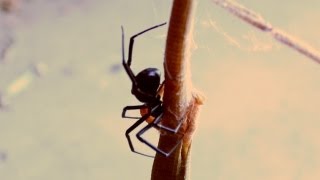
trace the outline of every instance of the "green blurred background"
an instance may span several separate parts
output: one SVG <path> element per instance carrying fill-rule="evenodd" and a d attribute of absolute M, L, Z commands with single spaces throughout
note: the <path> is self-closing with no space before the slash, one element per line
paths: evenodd
<path fill-rule="evenodd" d="M 64 180 L 149 179 L 153 160 L 131 153 L 123 133 L 134 122 L 120 117 L 123 106 L 140 104 L 130 93 L 131 84 L 121 65 L 121 24 L 125 29 L 127 43 L 130 36 L 156 24 L 168 21 L 172 2 L 167 0 L 91 0 L 53 0 L 16 0 L 13 9 L 8 12 L 0 11 L 0 84 L 1 100 L 0 123 L 0 180 Z M 318 138 L 320 134 L 320 66 L 312 61 L 275 41 L 270 37 L 238 19 L 208 0 L 200 0 L 195 15 L 194 48 L 192 59 L 192 70 L 194 86 L 201 90 L 207 97 L 198 123 L 198 128 L 193 141 L 191 173 L 192 179 L 201 180 L 221 179 L 225 180 L 256 179 L 264 180 L 277 179 L 281 180 L 290 179 L 320 179 L 320 142 Z M 319 31 L 320 1 L 315 0 L 301 1 L 297 0 L 287 1 L 262 1 L 242 0 L 241 3 L 258 12 L 274 25 L 308 42 L 320 50 Z M 134 49 L 133 68 L 136 73 L 147 67 L 157 67 L 162 70 L 165 39 L 168 26 L 153 31 L 137 39 Z"/>

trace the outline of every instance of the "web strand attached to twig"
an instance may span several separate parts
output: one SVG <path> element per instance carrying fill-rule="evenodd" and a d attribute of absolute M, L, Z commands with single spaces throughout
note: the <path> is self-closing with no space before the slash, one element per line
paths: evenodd
<path fill-rule="evenodd" d="M 259 14 L 234 1 L 226 0 L 212 0 L 214 3 L 223 8 L 227 10 L 232 14 L 243 20 L 248 23 L 257 28 L 265 32 L 268 32 L 273 38 L 291 48 L 306 56 L 311 59 L 320 64 L 320 52 L 316 50 L 309 45 L 283 31 L 279 30 L 279 29 L 274 27 L 268 22 Z"/>

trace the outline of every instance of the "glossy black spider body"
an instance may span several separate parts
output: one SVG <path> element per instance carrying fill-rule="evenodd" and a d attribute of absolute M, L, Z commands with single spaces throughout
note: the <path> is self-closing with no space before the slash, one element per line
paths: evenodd
<path fill-rule="evenodd" d="M 131 92 L 140 102 L 147 103 L 151 103 L 155 101 L 158 101 L 157 94 L 160 82 L 160 71 L 156 68 L 147 68 L 140 72 L 136 77 L 136 84 L 133 83 Z"/>
<path fill-rule="evenodd" d="M 132 54 L 134 39 L 138 36 L 146 32 L 161 26 L 165 25 L 167 23 L 163 23 L 147 29 L 134 35 L 130 38 L 128 60 L 125 60 L 124 39 L 124 31 L 122 26 L 122 60 L 123 66 L 130 79 L 132 83 L 132 87 L 131 92 L 139 101 L 143 103 L 142 105 L 128 106 L 124 107 L 122 114 L 122 118 L 138 119 L 132 126 L 127 129 L 125 134 L 131 151 L 138 154 L 150 157 L 154 157 L 143 153 L 138 152 L 135 150 L 130 137 L 130 133 L 145 121 L 149 124 L 142 128 L 136 135 L 137 139 L 151 148 L 157 152 L 165 156 L 169 156 L 178 145 L 180 141 L 169 151 L 165 151 L 158 148 L 152 144 L 142 137 L 142 135 L 151 128 L 162 129 L 171 133 L 177 133 L 182 123 L 182 120 L 175 129 L 164 126 L 159 123 L 161 120 L 163 113 L 163 109 L 162 104 L 161 97 L 159 93 L 163 89 L 164 81 L 160 86 L 160 71 L 156 68 L 147 68 L 143 70 L 136 75 L 133 72 L 130 67 L 132 60 Z M 126 113 L 127 110 L 139 110 L 147 109 L 147 113 L 139 117 L 135 117 L 127 116 Z M 146 121 L 151 117 L 155 118 L 151 121 Z"/>

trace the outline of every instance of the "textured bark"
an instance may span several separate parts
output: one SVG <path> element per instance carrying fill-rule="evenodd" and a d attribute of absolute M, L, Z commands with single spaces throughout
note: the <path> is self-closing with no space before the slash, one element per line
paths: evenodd
<path fill-rule="evenodd" d="M 170 19 L 166 45 L 164 66 L 165 72 L 165 85 L 163 101 L 164 108 L 163 125 L 175 128 L 180 121 L 184 121 L 184 123 L 177 134 L 161 133 L 161 134 L 158 146 L 161 149 L 169 149 L 175 145 L 181 138 L 183 138 L 182 142 L 169 157 L 165 157 L 159 154 L 156 155 L 153 166 L 151 178 L 153 180 L 182 180 L 189 179 L 190 154 L 192 138 L 192 135 L 195 129 L 196 119 L 200 105 L 202 104 L 203 98 L 193 89 L 191 81 L 190 63 L 190 59 L 192 47 L 193 11 L 195 4 L 195 0 L 174 0 Z"/>

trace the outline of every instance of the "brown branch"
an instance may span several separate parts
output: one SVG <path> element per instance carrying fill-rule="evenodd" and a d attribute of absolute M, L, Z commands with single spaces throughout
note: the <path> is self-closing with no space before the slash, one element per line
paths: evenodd
<path fill-rule="evenodd" d="M 190 152 L 193 133 L 195 129 L 196 118 L 198 114 L 199 107 L 202 103 L 203 99 L 192 87 L 190 69 L 190 61 L 192 41 L 193 17 L 193 11 L 195 4 L 195 0 L 174 0 L 171 15 L 167 39 L 166 45 L 164 66 L 165 72 L 165 87 L 163 101 L 164 108 L 163 125 L 175 128 L 180 121 L 184 121 L 184 123 L 177 134 L 161 133 L 161 134 L 158 146 L 161 149 L 169 149 L 175 145 L 181 138 L 183 138 L 182 142 L 171 155 L 167 157 L 157 154 L 154 161 L 151 180 L 188 179 Z"/>

